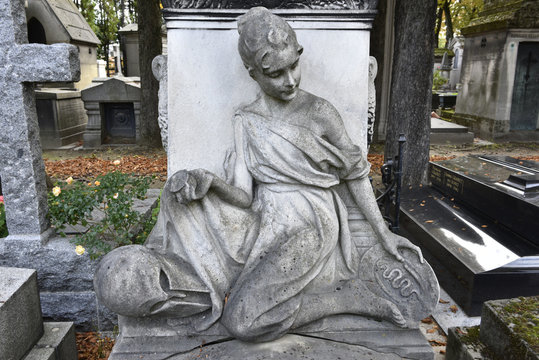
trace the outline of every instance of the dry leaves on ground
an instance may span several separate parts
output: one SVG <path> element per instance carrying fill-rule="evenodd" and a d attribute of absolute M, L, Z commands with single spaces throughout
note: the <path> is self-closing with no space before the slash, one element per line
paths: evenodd
<path fill-rule="evenodd" d="M 121 157 L 118 165 L 115 165 L 113 160 L 106 160 L 94 157 L 87 158 L 81 157 L 73 159 L 59 160 L 55 161 L 45 160 L 46 171 L 49 176 L 59 179 L 64 179 L 70 176 L 74 178 L 81 179 L 95 178 L 96 176 L 117 170 L 126 173 L 131 173 L 142 176 L 155 175 L 161 180 L 165 182 L 167 174 L 167 156 L 151 157 L 132 155 Z"/>
<path fill-rule="evenodd" d="M 114 344 L 114 340 L 95 332 L 86 332 L 84 333 L 76 333 L 76 339 L 78 355 L 78 360 L 107 360 Z"/>

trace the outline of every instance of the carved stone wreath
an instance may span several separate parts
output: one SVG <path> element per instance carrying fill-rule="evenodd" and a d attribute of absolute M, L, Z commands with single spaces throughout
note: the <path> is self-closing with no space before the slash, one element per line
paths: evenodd
<path fill-rule="evenodd" d="M 246 9 L 257 6 L 263 6 L 270 9 L 305 9 L 340 10 L 376 10 L 378 0 L 162 0 L 163 8 L 186 9 Z"/>

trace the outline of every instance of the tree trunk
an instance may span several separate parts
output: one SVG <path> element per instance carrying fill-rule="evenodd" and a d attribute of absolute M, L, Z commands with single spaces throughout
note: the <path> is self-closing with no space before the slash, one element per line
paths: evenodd
<path fill-rule="evenodd" d="M 161 147 L 161 141 L 160 130 L 158 124 L 158 92 L 159 84 L 153 75 L 151 65 L 154 58 L 162 53 L 161 30 L 161 13 L 158 1 L 138 1 L 138 8 L 139 53 L 139 59 L 141 86 L 141 99 L 140 122 L 139 126 L 140 132 L 140 144 L 155 147 Z"/>
<path fill-rule="evenodd" d="M 436 18 L 435 38 L 435 48 L 438 48 L 439 46 L 439 35 L 441 30 L 443 17 L 443 8 L 440 6 L 437 11 Z"/>
<path fill-rule="evenodd" d="M 407 141 L 404 146 L 403 167 L 403 186 L 414 185 L 425 182 L 429 159 L 431 98 L 431 91 L 433 71 L 434 32 L 437 0 L 401 0 L 396 3 L 395 16 L 395 40 L 388 125 L 386 135 L 385 158 L 391 160 L 398 152 L 398 138 L 400 133 L 404 134 Z"/>
<path fill-rule="evenodd" d="M 452 20 L 450 8 L 450 4 L 451 2 L 452 1 L 448 0 L 444 3 L 443 7 L 445 16 L 446 32 L 446 41 L 445 48 L 448 48 L 449 44 L 454 36 Z"/>

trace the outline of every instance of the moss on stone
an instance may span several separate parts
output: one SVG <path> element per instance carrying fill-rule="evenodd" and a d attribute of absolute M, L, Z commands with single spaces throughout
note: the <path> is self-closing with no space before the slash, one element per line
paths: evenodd
<path fill-rule="evenodd" d="M 479 339 L 480 331 L 480 326 L 478 325 L 476 326 L 470 327 L 465 329 L 466 331 L 461 334 L 461 340 L 464 344 L 469 345 L 479 344 L 480 342 L 480 337 Z"/>
<path fill-rule="evenodd" d="M 484 10 L 480 13 L 478 18 L 474 19 L 469 25 L 461 30 L 462 34 L 466 35 L 512 28 L 536 28 L 539 21 L 539 6 L 536 1 L 526 0 L 515 0 L 511 1 L 497 1 L 488 6 L 485 6 Z"/>
<path fill-rule="evenodd" d="M 443 57 L 444 53 L 446 53 L 449 55 L 447 56 L 453 57 L 455 56 L 454 52 L 452 50 L 444 48 L 435 48 L 434 53 L 436 58 L 437 57 Z"/>
<path fill-rule="evenodd" d="M 535 352 L 539 352 L 539 296 L 532 297 L 521 297 L 511 301 L 501 309 L 500 314 L 504 321 L 513 331 L 518 337 L 526 341 Z"/>

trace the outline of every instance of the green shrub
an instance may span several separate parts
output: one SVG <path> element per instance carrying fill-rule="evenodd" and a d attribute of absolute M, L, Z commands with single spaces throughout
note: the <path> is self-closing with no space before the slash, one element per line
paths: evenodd
<path fill-rule="evenodd" d="M 443 77 L 440 70 L 436 70 L 433 75 L 433 79 L 432 90 L 435 90 L 433 91 L 440 89 L 443 85 L 447 83 L 448 81 L 449 80 L 444 77 Z"/>
<path fill-rule="evenodd" d="M 4 200 L 0 201 L 0 238 L 7 237 L 8 235 L 7 225 L 6 220 L 5 210 L 3 201 Z"/>
<path fill-rule="evenodd" d="M 63 237 L 66 225 L 81 225 L 88 228 L 86 232 L 76 236 L 72 241 L 77 247 L 77 253 L 82 254 L 86 249 L 93 260 L 117 247 L 132 244 L 143 244 L 149 231 L 155 222 L 156 214 L 148 219 L 143 219 L 143 215 L 133 209 L 134 199 L 144 199 L 151 182 L 151 177 L 136 177 L 116 171 L 98 177 L 95 181 L 87 183 L 74 181 L 70 178 L 62 184 L 57 184 L 48 195 L 49 214 L 52 224 Z"/>

